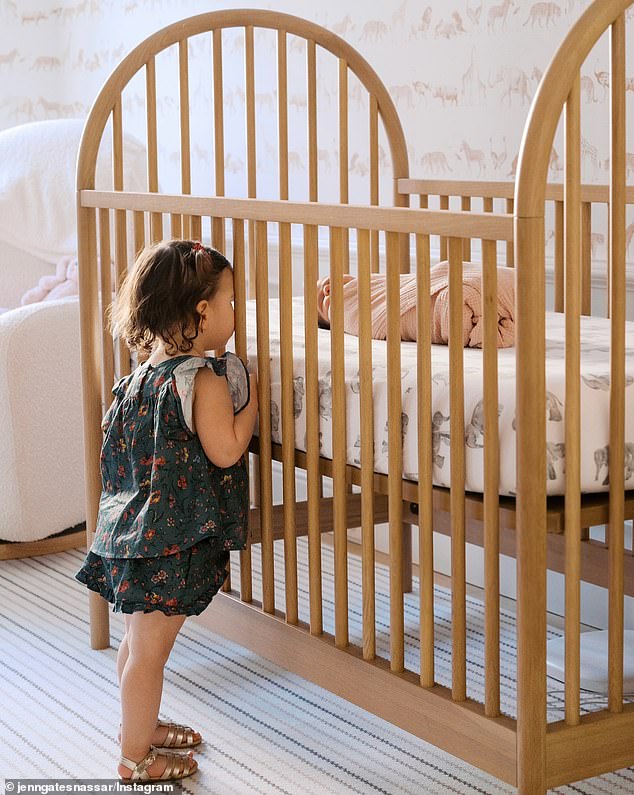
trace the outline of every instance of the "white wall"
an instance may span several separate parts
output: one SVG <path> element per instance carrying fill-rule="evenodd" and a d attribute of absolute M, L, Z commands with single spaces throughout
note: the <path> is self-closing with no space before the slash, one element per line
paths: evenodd
<path fill-rule="evenodd" d="M 588 5 L 588 0 L 554 0 L 548 3 L 525 0 L 426 0 L 336 1 L 278 0 L 274 9 L 311 19 L 341 34 L 368 59 L 390 90 L 404 125 L 412 175 L 457 178 L 511 179 L 527 112 L 539 78 L 569 27 Z M 45 118 L 85 116 L 101 84 L 123 55 L 148 35 L 173 21 L 204 11 L 243 6 L 242 0 L 201 3 L 197 0 L 0 0 L 0 128 Z M 608 43 L 605 35 L 582 68 L 583 175 L 586 182 L 606 182 L 609 146 L 607 71 Z M 245 192 L 244 98 L 239 87 L 243 66 L 243 35 L 235 29 L 224 36 L 227 191 L 238 196 Z M 196 111 L 192 120 L 192 166 L 193 192 L 210 192 L 213 184 L 213 159 L 210 141 L 211 105 L 208 39 L 202 37 L 191 42 L 190 97 Z M 273 34 L 263 34 L 256 41 L 257 114 L 268 131 L 258 151 L 258 193 L 276 195 L 276 146 L 274 46 Z M 177 55 L 175 46 L 157 61 L 158 74 L 166 79 L 163 92 L 159 81 L 159 173 L 163 189 L 179 189 L 178 127 L 174 122 L 177 93 Z M 303 198 L 307 182 L 304 53 L 293 40 L 289 41 L 290 87 L 291 198 Z M 318 87 L 318 145 L 320 152 L 320 199 L 337 200 L 336 74 L 327 70 Z M 364 200 L 360 192 L 368 167 L 360 133 L 367 128 L 364 101 L 353 85 L 350 112 L 353 132 L 348 165 L 351 177 L 351 200 Z M 125 128 L 144 139 L 144 97 L 142 81 L 133 82 L 123 97 Z M 607 233 L 605 214 L 593 221 L 598 289 L 602 289 Z M 560 180 L 563 148 L 560 130 L 554 145 L 551 179 Z M 629 120 L 634 100 L 634 63 L 630 54 L 626 68 L 632 90 L 627 92 Z M 249 0 L 252 7 L 270 8 L 272 4 Z M 391 200 L 388 182 L 382 200 Z M 382 172 L 387 175 L 387 158 L 382 158 Z M 628 34 L 634 21 L 628 13 Z M 634 172 L 634 144 L 630 162 Z"/>
<path fill-rule="evenodd" d="M 412 172 L 425 175 L 506 179 L 512 176 L 524 120 L 539 77 L 570 25 L 588 4 L 587 0 L 561 0 L 547 4 L 525 0 L 428 0 L 386 0 L 370 3 L 363 0 L 309 2 L 305 0 L 279 0 L 274 9 L 309 18 L 341 34 L 363 53 L 389 88 L 401 114 L 409 146 Z M 150 33 L 175 20 L 204 11 L 244 5 L 231 0 L 201 4 L 195 0 L 83 0 L 74 3 L 57 0 L 0 0 L 0 74 L 4 87 L 0 108 L 0 128 L 31 120 L 61 116 L 84 116 L 102 82 L 123 55 Z M 608 105 L 603 73 L 607 67 L 607 44 L 604 40 L 582 69 L 584 112 L 591 121 L 585 136 L 584 175 L 589 182 L 605 180 L 604 162 L 607 156 L 607 126 L 599 122 Z M 327 119 L 337 113 L 328 86 L 324 86 L 320 111 Z M 242 97 L 232 93 L 231 74 L 227 83 L 228 116 L 244 102 Z M 240 54 L 240 36 L 235 32 L 226 43 L 227 55 Z M 319 147 L 336 156 L 332 140 L 325 136 Z M 268 86 L 263 86 L 259 110 L 266 112 Z M 165 142 L 168 156 L 177 149 L 177 137 Z M 206 162 L 204 149 L 193 152 L 193 161 Z M 237 163 L 245 158 L 242 151 L 228 149 Z M 269 8 L 271 4 L 250 0 L 252 7 Z M 131 111 L 139 98 L 135 92 L 129 98 Z M 192 72 L 192 92 L 201 91 Z"/>

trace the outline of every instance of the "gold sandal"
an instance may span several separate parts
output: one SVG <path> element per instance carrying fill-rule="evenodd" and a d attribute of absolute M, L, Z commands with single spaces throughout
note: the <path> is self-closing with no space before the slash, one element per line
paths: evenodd
<path fill-rule="evenodd" d="M 160 753 L 155 746 L 150 745 L 150 749 L 144 758 L 137 763 L 120 755 L 119 764 L 131 769 L 132 773 L 129 778 L 118 777 L 121 782 L 168 780 L 179 780 L 189 776 L 196 772 L 198 768 L 196 761 L 188 755 L 172 753 Z M 167 760 L 164 771 L 159 775 L 151 775 L 147 772 L 147 768 L 152 765 L 158 756 L 166 756 Z"/>
<path fill-rule="evenodd" d="M 202 743 L 202 737 L 196 742 L 193 736 L 197 733 L 190 727 L 166 721 L 158 720 L 158 726 L 163 727 L 168 727 L 168 732 L 163 743 L 155 747 L 166 748 L 175 748 L 175 749 L 196 747 Z"/>
<path fill-rule="evenodd" d="M 168 732 L 162 744 L 154 746 L 158 748 L 170 748 L 179 749 L 196 747 L 202 743 L 202 737 L 197 741 L 194 740 L 195 731 L 190 727 L 166 721 L 158 720 L 157 727 L 168 727 Z M 120 735 L 116 740 L 120 744 Z M 122 729 L 120 724 L 119 729 Z"/>

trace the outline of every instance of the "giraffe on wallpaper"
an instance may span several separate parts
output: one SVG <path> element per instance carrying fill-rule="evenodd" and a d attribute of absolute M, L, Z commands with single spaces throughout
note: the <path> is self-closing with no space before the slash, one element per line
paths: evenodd
<path fill-rule="evenodd" d="M 486 86 L 480 77 L 480 74 L 475 55 L 475 46 L 471 51 L 471 58 L 468 70 L 462 75 L 461 82 L 461 95 L 462 101 L 471 104 L 482 104 L 486 102 L 487 92 Z"/>

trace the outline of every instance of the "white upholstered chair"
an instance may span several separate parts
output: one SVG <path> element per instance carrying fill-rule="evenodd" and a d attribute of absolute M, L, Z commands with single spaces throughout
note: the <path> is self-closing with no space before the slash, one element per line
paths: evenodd
<path fill-rule="evenodd" d="M 20 306 L 20 297 L 43 276 L 54 274 L 56 262 L 62 257 L 76 254 L 75 189 L 75 162 L 83 120 L 70 119 L 26 124 L 0 132 L 0 288 L 0 389 L 0 559 L 58 551 L 85 543 L 84 477 L 78 297 L 74 296 Z M 136 190 L 145 190 L 145 155 L 143 147 L 128 137 L 124 144 L 124 156 L 137 160 L 132 172 Z M 102 183 L 96 187 L 110 188 L 108 152 L 103 156 Z"/>

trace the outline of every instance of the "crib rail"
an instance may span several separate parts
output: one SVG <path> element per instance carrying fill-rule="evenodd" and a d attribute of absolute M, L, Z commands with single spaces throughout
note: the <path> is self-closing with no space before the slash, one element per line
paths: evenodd
<path fill-rule="evenodd" d="M 492 429 L 485 437 L 485 490 L 481 516 L 484 520 L 486 568 L 486 703 L 482 714 L 495 718 L 500 715 L 499 635 L 499 457 L 497 433 L 496 276 L 494 249 L 497 241 L 512 240 L 512 217 L 504 214 L 362 207 L 320 204 L 84 190 L 78 196 L 84 220 L 81 257 L 84 271 L 97 273 L 96 212 L 101 250 L 106 251 L 110 225 L 109 211 L 138 217 L 139 244 L 150 238 L 152 224 L 160 224 L 171 215 L 210 220 L 209 230 L 223 230 L 214 242 L 233 260 L 236 302 L 236 352 L 246 357 L 246 308 L 249 274 L 245 264 L 249 222 L 255 226 L 254 261 L 260 413 L 259 435 L 252 448 L 258 457 L 259 504 L 254 510 L 252 533 L 262 552 L 262 611 L 283 616 L 288 624 L 299 625 L 296 537 L 307 534 L 309 549 L 309 633 L 324 635 L 321 556 L 324 515 L 331 516 L 334 545 L 334 646 L 350 649 L 348 589 L 348 527 L 362 526 L 363 631 L 359 654 L 368 662 L 377 658 L 374 524 L 389 521 L 389 573 L 390 593 L 389 666 L 393 673 L 405 672 L 403 595 L 409 588 L 411 553 L 404 540 L 410 521 L 419 524 L 420 572 L 420 685 L 438 687 L 434 669 L 434 566 L 432 532 L 439 496 L 432 490 L 432 449 L 429 273 L 431 236 L 442 232 L 449 240 L 450 281 L 451 485 L 443 508 L 450 513 L 452 546 L 452 672 L 449 696 L 454 702 L 474 705 L 467 695 L 466 626 L 466 523 L 468 496 L 465 492 L 462 297 L 462 258 L 465 235 L 484 243 L 483 281 L 485 322 L 484 359 L 485 423 Z M 374 473 L 373 366 L 369 305 L 373 231 L 386 238 L 383 266 L 387 275 L 388 473 L 383 477 Z M 414 483 L 403 473 L 400 308 L 401 253 L 413 249 L 418 294 L 417 415 L 410 422 L 418 436 L 419 478 Z M 355 245 L 361 322 L 359 337 L 360 463 L 356 468 L 346 460 L 350 445 L 344 376 L 343 281 L 351 239 Z M 332 292 L 331 321 L 332 457 L 324 460 L 319 444 L 320 378 L 317 368 L 317 310 L 315 285 L 320 270 L 318 240 L 327 241 Z M 293 317 L 294 273 L 303 285 L 304 313 L 306 428 L 305 453 L 297 453 L 294 420 Z M 281 392 L 279 410 L 282 445 L 273 445 L 269 300 L 274 283 L 278 283 Z M 105 409 L 114 373 L 116 343 L 100 332 L 90 356 L 111 363 L 97 382 L 95 413 Z M 240 554 L 240 600 L 253 604 L 252 546 Z M 284 540 L 284 605 L 275 601 L 275 538 Z M 273 506 L 272 462 L 276 457 L 283 464 L 283 503 Z M 296 504 L 295 468 L 299 463 L 307 472 L 307 504 Z M 333 497 L 329 502 L 322 494 L 322 474 L 332 477 Z M 289 241 L 301 231 L 301 270 Z M 108 304 L 112 285 L 100 278 L 102 304 Z M 97 279 L 87 292 L 83 287 L 82 300 L 97 300 Z M 353 481 L 362 487 L 358 497 L 350 493 Z"/>
<path fill-rule="evenodd" d="M 610 185 L 579 183 L 581 226 L 579 260 L 581 264 L 581 315 L 610 315 L 610 301 L 604 307 L 592 302 L 593 279 L 601 277 L 603 264 L 608 293 L 611 277 L 609 262 L 609 223 Z M 409 178 L 398 180 L 397 187 L 400 193 L 418 197 L 421 207 L 437 206 L 446 209 L 451 206 L 485 212 L 504 210 L 513 213 L 515 182 L 424 179 Z M 547 251 L 547 261 L 552 272 L 552 306 L 555 311 L 564 312 L 564 202 L 566 181 L 559 183 L 547 183 L 545 190 L 545 214 L 547 229 L 546 240 L 547 246 L 552 240 L 552 249 Z M 514 262 L 513 246 L 509 244 L 497 256 L 498 264 L 512 266 Z M 624 206 L 634 205 L 634 186 L 625 186 Z M 563 151 L 561 157 L 553 150 L 551 158 L 563 173 L 564 165 Z M 440 259 L 446 259 L 446 240 L 441 237 L 438 248 Z M 634 232 L 634 223 L 626 228 L 626 252 Z M 465 251 L 465 259 L 469 259 L 470 251 Z"/>

